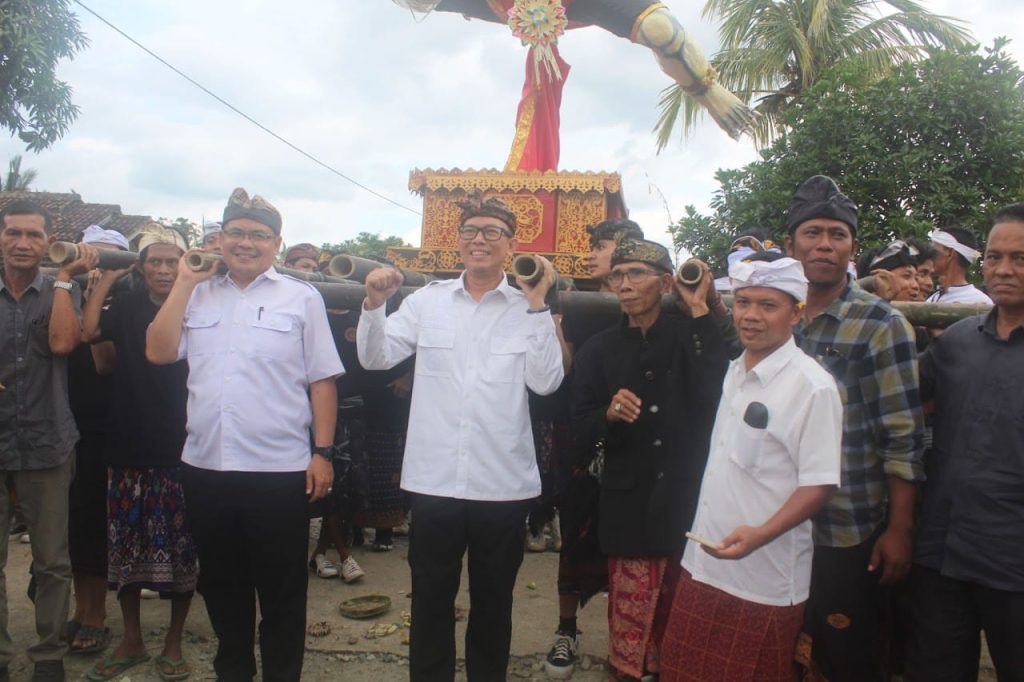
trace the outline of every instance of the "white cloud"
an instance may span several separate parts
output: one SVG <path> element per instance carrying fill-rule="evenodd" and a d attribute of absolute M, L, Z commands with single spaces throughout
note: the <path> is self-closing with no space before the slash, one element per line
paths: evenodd
<path fill-rule="evenodd" d="M 91 0 L 96 11 L 239 108 L 330 165 L 399 202 L 419 210 L 421 200 L 407 191 L 408 172 L 417 167 L 502 167 L 508 152 L 524 71 L 525 51 L 503 26 L 436 12 L 420 24 L 390 2 L 338 2 L 334 0 L 219 2 L 180 0 L 175 3 L 140 3 L 127 0 Z M 120 203 L 125 212 L 195 219 L 217 215 L 232 187 L 240 185 L 265 196 L 283 211 L 287 241 L 340 241 L 364 230 L 398 235 L 417 243 L 421 218 L 363 192 L 268 136 L 164 67 L 84 12 L 80 17 L 93 45 L 62 69 L 83 112 L 65 139 L 38 156 L 28 155 L 24 164 L 39 171 L 38 189 L 79 191 L 88 202 Z M 708 122 L 689 140 L 656 156 L 653 127 L 660 90 L 669 84 L 648 51 L 593 27 L 571 32 L 561 41 L 562 56 L 573 65 L 562 99 L 562 168 L 622 172 L 626 198 L 633 215 L 656 238 L 665 239 L 666 209 L 677 220 L 687 203 L 705 208 L 716 185 L 712 175 L 717 168 L 740 166 L 757 156 L 749 142 L 735 143 Z M 967 17 L 982 42 L 1024 23 L 1024 9 L 1014 2 L 986 2 L 968 6 L 937 0 L 933 9 Z M 712 52 L 716 43 L 714 26 L 699 17 L 699 4 L 674 2 L 679 19 Z M 23 151 L 15 139 L 0 144 L 6 157 Z"/>

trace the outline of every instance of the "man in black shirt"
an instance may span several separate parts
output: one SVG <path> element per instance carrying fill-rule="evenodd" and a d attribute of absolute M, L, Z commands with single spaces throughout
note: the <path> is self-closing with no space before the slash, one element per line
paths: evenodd
<path fill-rule="evenodd" d="M 980 649 L 979 632 L 983 630 L 1000 681 L 1024 681 L 1024 526 L 1024 276 L 1024 204 L 1015 204 L 997 212 L 983 259 L 984 282 L 996 306 L 991 312 L 959 321 L 933 342 L 920 360 L 922 397 L 935 400 L 934 443 L 926 464 L 923 506 L 915 545 L 912 593 L 914 623 L 908 665 L 909 679 L 931 682 L 977 680 Z"/>

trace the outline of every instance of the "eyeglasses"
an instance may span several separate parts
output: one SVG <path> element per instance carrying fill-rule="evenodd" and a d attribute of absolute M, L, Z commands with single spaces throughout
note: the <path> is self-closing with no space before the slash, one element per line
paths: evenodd
<path fill-rule="evenodd" d="M 485 241 L 496 241 L 503 237 L 510 237 L 514 236 L 508 231 L 496 226 L 476 226 L 464 225 L 458 229 L 459 238 L 465 241 L 470 241 L 476 238 L 477 235 L 482 233 Z"/>
<path fill-rule="evenodd" d="M 232 229 L 223 230 L 221 234 L 226 238 L 236 241 L 242 241 L 247 239 L 254 243 L 263 244 L 275 238 L 274 234 L 262 231 L 244 230 L 237 228 L 230 228 Z"/>
<path fill-rule="evenodd" d="M 651 277 L 658 276 L 660 273 L 644 268 L 630 268 L 623 271 L 613 270 L 607 277 L 608 284 L 613 287 L 618 287 L 623 283 L 624 279 L 628 279 L 631 283 L 636 284 L 646 280 Z"/>

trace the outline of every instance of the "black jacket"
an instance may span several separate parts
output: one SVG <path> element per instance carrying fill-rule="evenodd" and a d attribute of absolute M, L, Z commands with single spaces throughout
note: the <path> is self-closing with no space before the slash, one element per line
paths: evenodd
<path fill-rule="evenodd" d="M 582 463 L 594 452 L 598 442 L 603 442 L 604 466 L 601 481 L 599 536 L 602 548 L 609 556 L 662 557 L 680 553 L 693 519 L 728 357 L 714 317 L 708 314 L 695 320 L 680 314 L 663 312 L 644 337 L 638 328 L 631 328 L 624 322 L 591 338 L 576 356 L 572 408 L 578 462 Z M 623 387 L 642 399 L 642 416 L 633 424 L 607 422 L 606 411 L 614 394 Z"/>

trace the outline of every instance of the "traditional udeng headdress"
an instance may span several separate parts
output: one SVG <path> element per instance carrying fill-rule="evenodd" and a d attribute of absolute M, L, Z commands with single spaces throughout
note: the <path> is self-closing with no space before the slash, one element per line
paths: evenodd
<path fill-rule="evenodd" d="M 822 175 L 815 175 L 803 182 L 794 195 L 787 213 L 786 225 L 788 234 L 792 234 L 800 224 L 815 218 L 828 218 L 842 221 L 849 226 L 854 237 L 856 237 L 857 225 L 857 205 L 840 191 L 835 182 L 829 177 Z"/>
<path fill-rule="evenodd" d="M 792 258 L 784 257 L 773 261 L 757 260 L 758 261 L 747 260 L 731 264 L 729 274 L 734 292 L 747 287 L 765 287 L 777 289 L 791 295 L 799 304 L 806 301 L 808 286 L 808 281 L 804 274 L 802 263 Z"/>
<path fill-rule="evenodd" d="M 670 255 L 668 249 L 661 245 L 651 241 L 632 239 L 624 239 L 618 243 L 612 257 L 611 262 L 612 266 L 629 262 L 640 262 L 648 264 L 666 273 L 672 273 L 673 269 Z"/>
<path fill-rule="evenodd" d="M 456 203 L 462 211 L 460 217 L 460 225 L 464 224 L 470 218 L 482 216 L 492 217 L 502 221 L 507 225 L 514 235 L 516 230 L 516 215 L 507 204 L 497 197 L 484 198 L 482 191 L 478 190 L 473 190 L 467 194 L 466 199 Z"/>
<path fill-rule="evenodd" d="M 91 225 L 82 232 L 81 243 L 92 244 L 101 243 L 113 245 L 123 250 L 129 250 L 129 243 L 126 237 L 121 233 L 115 230 L 108 230 L 96 225 Z"/>
<path fill-rule="evenodd" d="M 601 222 L 595 225 L 586 226 L 585 230 L 589 235 L 591 248 L 595 248 L 600 240 L 609 240 L 619 243 L 623 238 L 638 239 L 644 239 L 643 229 L 634 221 L 624 218 L 613 218 Z"/>
<path fill-rule="evenodd" d="M 948 232 L 941 230 L 936 230 L 929 234 L 930 240 L 934 243 L 951 249 L 965 258 L 969 264 L 973 264 L 982 256 L 980 251 L 958 241 L 954 235 Z"/>
<path fill-rule="evenodd" d="M 222 225 L 226 226 L 230 220 L 241 218 L 248 218 L 267 226 L 277 235 L 281 233 L 282 221 L 279 211 L 271 204 L 260 196 L 255 194 L 251 199 L 246 190 L 240 187 L 233 191 L 223 212 Z"/>

